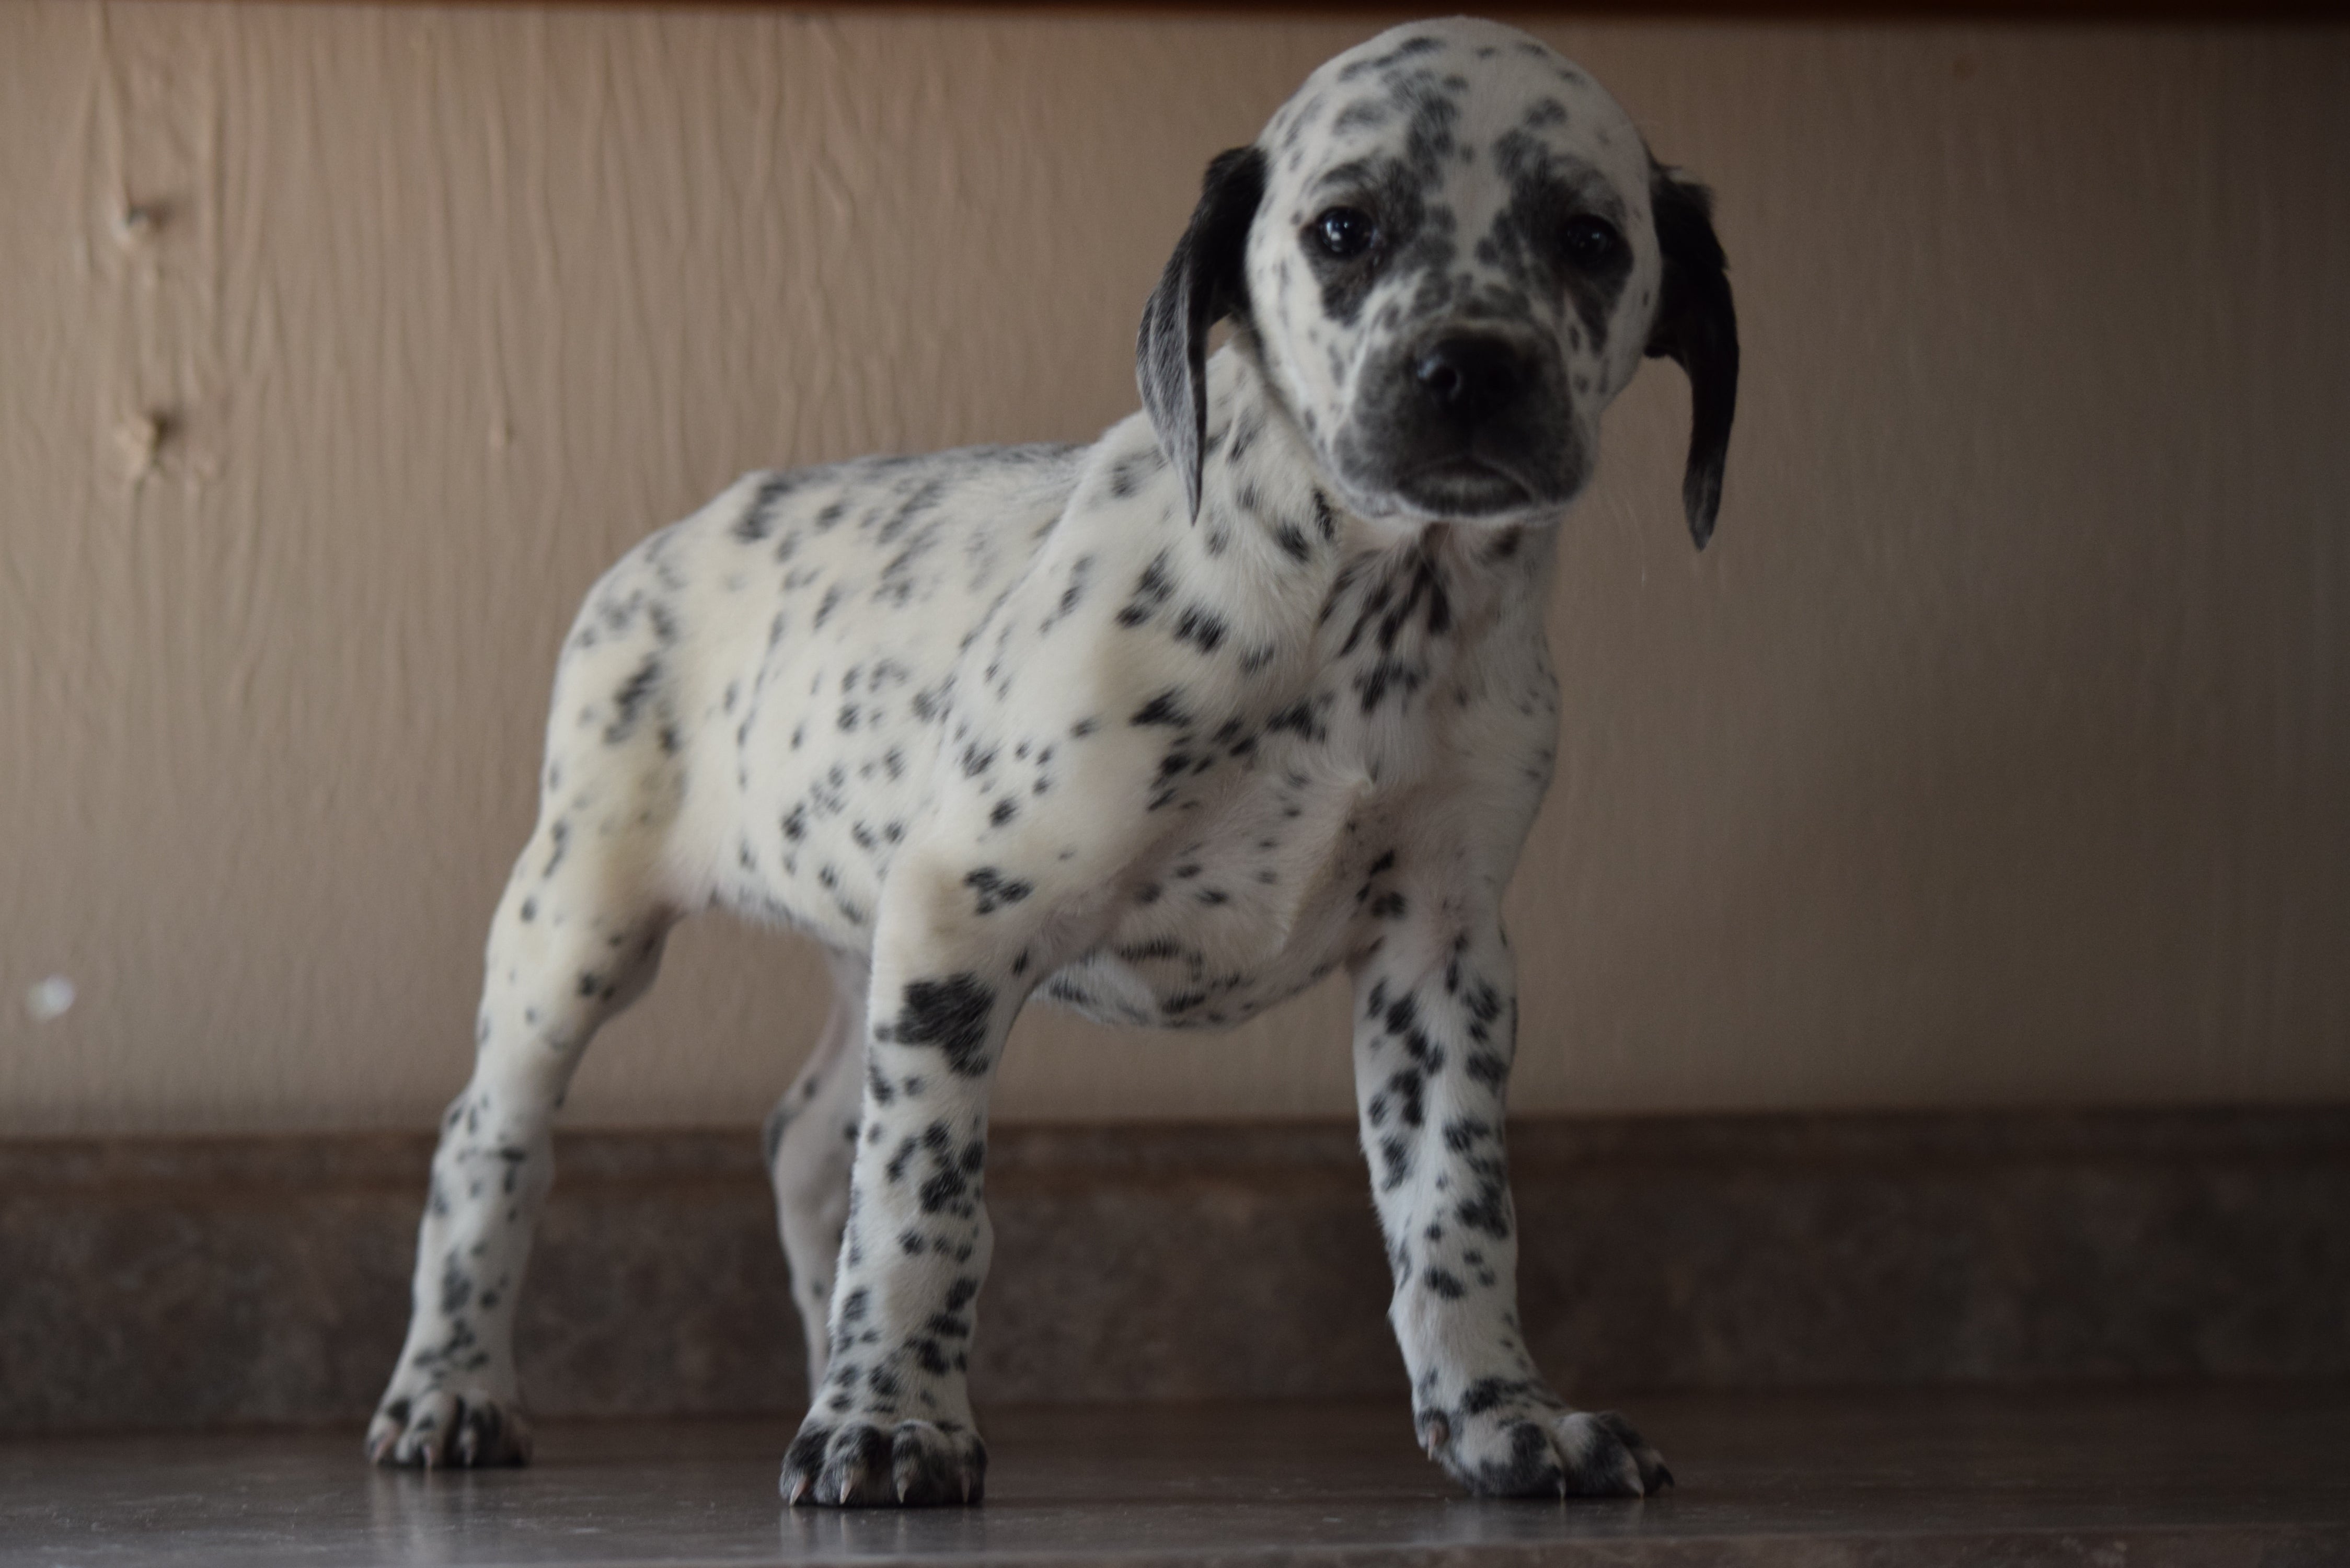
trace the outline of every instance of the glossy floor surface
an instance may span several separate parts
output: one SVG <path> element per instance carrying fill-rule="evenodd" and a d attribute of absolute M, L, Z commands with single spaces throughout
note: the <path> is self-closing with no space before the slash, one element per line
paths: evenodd
<path fill-rule="evenodd" d="M 1768 1565 L 2350 1563 L 2350 1386 L 2108 1393 L 1648 1397 L 1627 1409 L 1672 1463 L 1679 1486 L 1646 1501 L 1498 1502 L 1461 1499 L 1413 1449 L 1401 1404 L 1007 1408 L 992 1413 L 989 1498 L 983 1508 L 897 1513 L 783 1509 L 774 1489 L 786 1424 L 751 1422 L 567 1425 L 543 1430 L 531 1469 L 484 1473 L 391 1474 L 365 1467 L 355 1431 L 11 1438 L 0 1444 L 0 1563 L 11 1564 L 702 1564 L 887 1559 L 920 1563 L 1455 1564 L 1571 1563 Z"/>

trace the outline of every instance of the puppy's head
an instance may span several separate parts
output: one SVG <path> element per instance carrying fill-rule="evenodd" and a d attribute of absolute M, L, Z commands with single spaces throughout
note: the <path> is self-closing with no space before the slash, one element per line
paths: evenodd
<path fill-rule="evenodd" d="M 1556 515 L 1590 478 L 1600 416 L 1647 354 L 1674 357 L 1690 375 L 1694 423 L 1683 497 L 1693 538 L 1703 546 L 1717 513 L 1738 370 L 1734 313 L 1705 192 L 1657 165 L 1623 110 L 1594 80 L 1537 40 L 1497 23 L 1456 19 L 1401 26 L 1325 64 L 1274 116 L 1256 142 L 1212 161 L 1193 218 L 1144 315 L 1138 359 L 1145 406 L 1197 509 L 1205 408 L 1203 361 L 1208 327 L 1223 316 L 1238 318 L 1336 493 L 1359 515 L 1423 521 L 1523 522 Z"/>

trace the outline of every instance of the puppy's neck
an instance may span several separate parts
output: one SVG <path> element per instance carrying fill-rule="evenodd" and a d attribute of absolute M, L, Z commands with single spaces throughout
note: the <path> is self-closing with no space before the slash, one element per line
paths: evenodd
<path fill-rule="evenodd" d="M 1209 555 L 1221 556 L 1236 536 L 1268 536 L 1282 544 L 1300 535 L 1319 552 L 1338 543 L 1347 515 L 1321 474 L 1305 437 L 1263 373 L 1253 339 L 1238 332 L 1206 362 L 1207 417 L 1202 443 L 1201 504 L 1196 523 Z"/>

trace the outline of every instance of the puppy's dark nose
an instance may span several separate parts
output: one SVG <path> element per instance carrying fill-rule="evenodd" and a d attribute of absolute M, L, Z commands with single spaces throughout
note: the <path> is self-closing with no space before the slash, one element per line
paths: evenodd
<path fill-rule="evenodd" d="M 1424 394 L 1441 410 L 1459 418 L 1473 420 L 1500 408 L 1514 398 L 1527 379 L 1526 361 L 1518 349 L 1499 339 L 1482 337 L 1455 337 L 1438 341 L 1414 365 L 1414 375 Z"/>

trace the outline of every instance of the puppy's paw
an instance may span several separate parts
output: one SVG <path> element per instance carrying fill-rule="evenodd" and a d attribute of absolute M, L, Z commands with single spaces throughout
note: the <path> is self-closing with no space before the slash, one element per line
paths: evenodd
<path fill-rule="evenodd" d="M 1500 1497 L 1638 1497 L 1655 1494 L 1673 1481 L 1660 1457 L 1617 1413 L 1570 1411 L 1544 1388 L 1513 1392 L 1497 1398 L 1487 1386 L 1472 1386 L 1455 1410 L 1423 1410 L 1416 1419 L 1426 1451 L 1472 1495 Z"/>
<path fill-rule="evenodd" d="M 976 1503 L 982 1500 L 987 1455 L 978 1433 L 958 1424 L 908 1420 L 893 1424 L 846 1418 L 832 1422 L 810 1417 L 787 1451 L 779 1482 L 780 1492 L 788 1505 L 808 1503 L 841 1507 L 914 1507 Z"/>
<path fill-rule="evenodd" d="M 476 1468 L 527 1464 L 533 1445 L 530 1429 L 515 1398 L 496 1397 L 483 1389 L 433 1389 L 414 1395 L 389 1395 L 371 1420 L 365 1445 L 369 1459 L 379 1465 L 414 1468 Z"/>

